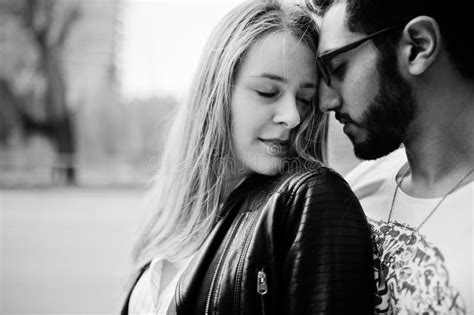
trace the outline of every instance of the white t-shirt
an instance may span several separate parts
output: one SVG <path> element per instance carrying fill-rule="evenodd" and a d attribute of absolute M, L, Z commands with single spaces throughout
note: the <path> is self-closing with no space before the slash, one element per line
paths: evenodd
<path fill-rule="evenodd" d="M 411 197 L 399 189 L 397 193 L 392 213 L 391 223 L 387 221 L 396 186 L 396 175 L 407 162 L 405 150 L 400 148 L 386 157 L 373 161 L 363 162 L 347 175 L 346 179 L 358 197 L 372 227 L 374 241 L 380 262 L 376 259 L 375 266 L 378 270 L 380 299 L 378 309 L 394 314 L 461 314 L 474 314 L 473 269 L 473 242 L 474 208 L 473 203 L 474 183 L 470 182 L 448 195 L 428 221 L 420 228 L 419 233 L 414 231 L 434 208 L 441 198 L 424 199 Z"/>
<path fill-rule="evenodd" d="M 131 294 L 128 309 L 130 315 L 141 315 L 166 314 L 174 295 L 179 279 L 198 251 L 190 256 L 181 260 L 173 262 L 173 270 L 165 270 L 164 265 L 164 260 L 160 257 L 156 257 L 151 261 L 148 269 L 144 271 L 138 280 Z M 163 281 L 165 271 L 172 276 L 170 281 Z M 233 189 L 235 189 L 243 183 L 247 177 L 243 177 Z M 218 206 L 222 209 L 223 202 Z"/>
<path fill-rule="evenodd" d="M 164 262 L 162 259 L 158 258 L 153 259 L 148 269 L 142 274 L 134 288 L 130 297 L 129 308 L 129 315 L 143 315 L 166 314 L 173 297 L 178 282 L 182 274 L 190 262 L 193 256 L 192 256 L 177 263 L 177 271 L 170 281 L 167 283 L 163 283 Z"/>

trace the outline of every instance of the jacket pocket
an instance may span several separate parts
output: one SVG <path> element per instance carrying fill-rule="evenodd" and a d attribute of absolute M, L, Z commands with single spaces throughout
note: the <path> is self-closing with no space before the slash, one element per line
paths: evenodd
<path fill-rule="evenodd" d="M 262 268 L 258 270 L 257 277 L 257 294 L 259 295 L 261 304 L 261 309 L 262 315 L 266 315 L 265 308 L 266 310 L 265 296 L 267 295 L 268 291 L 267 275 L 266 274 L 263 267 Z"/>

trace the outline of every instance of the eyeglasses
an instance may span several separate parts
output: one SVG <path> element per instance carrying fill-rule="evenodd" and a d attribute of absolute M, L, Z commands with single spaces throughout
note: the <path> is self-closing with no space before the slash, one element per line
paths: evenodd
<path fill-rule="evenodd" d="M 322 79 L 327 86 L 331 86 L 331 73 L 332 71 L 330 61 L 336 56 L 356 48 L 366 41 L 387 33 L 388 32 L 405 26 L 403 25 L 396 25 L 381 30 L 367 36 L 359 40 L 344 46 L 324 53 L 320 55 L 316 58 L 316 62 L 319 73 Z"/>

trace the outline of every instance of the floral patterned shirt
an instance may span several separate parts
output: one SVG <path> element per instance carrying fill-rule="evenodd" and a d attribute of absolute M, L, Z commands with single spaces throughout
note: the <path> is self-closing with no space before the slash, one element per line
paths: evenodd
<path fill-rule="evenodd" d="M 402 314 L 466 314 L 466 309 L 463 299 L 457 290 L 450 284 L 449 273 L 446 267 L 443 255 L 440 251 L 412 228 L 396 222 L 375 221 L 368 219 L 372 229 L 374 245 L 376 276 L 378 288 L 377 313 Z"/>

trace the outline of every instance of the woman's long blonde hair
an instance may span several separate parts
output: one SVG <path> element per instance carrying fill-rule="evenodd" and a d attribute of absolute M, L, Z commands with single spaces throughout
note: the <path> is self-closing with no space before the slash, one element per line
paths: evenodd
<path fill-rule="evenodd" d="M 243 3 L 227 14 L 216 27 L 205 48 L 186 104 L 180 108 L 173 126 L 169 134 L 159 169 L 149 192 L 148 199 L 152 211 L 134 248 L 134 258 L 139 267 L 157 256 L 164 259 L 175 260 L 186 257 L 196 251 L 211 231 L 219 205 L 219 199 L 231 154 L 231 112 L 230 107 L 233 83 L 241 61 L 248 50 L 259 39 L 266 35 L 280 31 L 290 32 L 304 43 L 316 54 L 319 36 L 314 22 L 309 13 L 302 7 L 277 1 L 256 0 Z M 306 162 L 326 162 L 327 116 L 318 111 L 316 101 L 313 101 L 311 112 L 304 117 L 294 138 L 293 147 L 297 159 Z"/>

